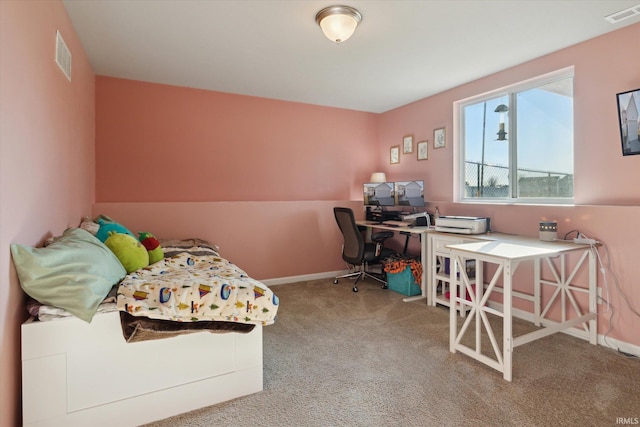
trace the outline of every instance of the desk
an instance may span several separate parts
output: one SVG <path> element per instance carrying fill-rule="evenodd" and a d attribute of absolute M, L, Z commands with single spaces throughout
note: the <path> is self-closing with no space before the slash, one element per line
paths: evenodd
<path fill-rule="evenodd" d="M 450 352 L 458 351 L 482 362 L 503 373 L 503 379 L 512 381 L 512 356 L 513 348 L 571 327 L 582 325 L 584 332 L 592 345 L 597 343 L 596 261 L 594 251 L 589 246 L 565 242 L 543 242 L 533 238 L 503 235 L 492 235 L 489 240 L 470 243 L 447 245 L 451 256 L 450 281 L 454 284 L 459 271 L 460 293 L 451 292 L 452 304 L 471 308 L 468 315 L 458 332 L 456 309 L 450 309 Z M 534 304 L 534 325 L 547 327 L 514 338 L 512 328 L 512 297 L 530 299 Z M 534 295 L 514 291 L 512 285 L 513 274 L 522 261 L 534 261 Z M 488 285 L 472 287 L 472 281 L 461 267 L 467 259 L 476 259 L 476 277 L 482 282 L 484 272 L 483 263 L 490 263 L 498 266 Z M 503 341 L 501 351 L 486 314 L 502 317 Z M 488 298 L 495 291 L 499 292 L 496 284 L 502 277 L 503 309 L 489 307 Z M 588 257 L 588 287 L 579 287 L 572 284 L 576 274 L 584 265 Z M 589 312 L 583 315 L 573 292 L 586 292 L 589 297 Z M 475 348 L 468 347 L 461 342 L 473 321 L 475 321 Z M 546 318 L 549 310 L 558 300 L 562 304 L 561 321 L 556 321 Z M 481 350 L 481 333 L 488 335 L 495 358 L 483 354 Z M 541 289 L 542 285 L 554 287 L 554 291 L 550 300 L 542 310 L 541 303 Z M 567 272 L 566 255 L 570 252 L 579 252 L 579 258 L 572 271 Z M 552 279 L 542 279 L 542 260 L 548 265 Z M 460 297 L 465 289 L 470 293 L 470 301 Z M 552 262 L 551 258 L 559 258 L 559 264 Z"/>
<path fill-rule="evenodd" d="M 397 226 L 385 225 L 385 224 L 372 221 L 359 220 L 356 221 L 357 225 L 366 227 L 367 233 L 367 240 L 370 240 L 371 231 L 373 228 L 398 232 L 408 232 L 408 233 L 420 235 L 421 241 L 421 260 L 422 266 L 421 295 L 404 298 L 403 301 L 408 302 L 428 298 L 428 291 L 427 278 L 429 277 L 430 265 L 430 257 L 428 257 L 426 232 L 427 233 L 434 230 L 426 226 L 422 227 Z"/>

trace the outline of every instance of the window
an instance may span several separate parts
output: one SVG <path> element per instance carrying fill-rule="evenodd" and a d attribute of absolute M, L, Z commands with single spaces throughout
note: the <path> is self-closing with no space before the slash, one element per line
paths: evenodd
<path fill-rule="evenodd" d="M 536 78 L 496 91 L 454 103 L 458 126 L 459 178 L 459 200 L 464 201 L 492 201 L 524 203 L 573 203 L 573 67 Z"/>

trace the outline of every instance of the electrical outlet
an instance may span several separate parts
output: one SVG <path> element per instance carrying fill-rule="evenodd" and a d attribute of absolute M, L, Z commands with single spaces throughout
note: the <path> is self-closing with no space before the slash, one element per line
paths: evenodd
<path fill-rule="evenodd" d="M 573 239 L 574 243 L 581 244 L 586 244 L 593 245 L 597 244 L 597 241 L 596 240 L 587 238 L 581 235 L 581 236 Z"/>

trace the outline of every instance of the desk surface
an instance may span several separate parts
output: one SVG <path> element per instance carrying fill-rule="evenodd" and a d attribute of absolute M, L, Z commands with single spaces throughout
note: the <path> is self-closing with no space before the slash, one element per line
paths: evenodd
<path fill-rule="evenodd" d="M 490 256 L 503 259 L 514 260 L 523 260 L 556 255 L 563 252 L 588 249 L 588 245 L 562 241 L 543 241 L 530 237 L 508 235 L 497 233 L 493 233 L 489 235 L 483 235 L 483 241 L 469 243 L 446 245 L 446 247 L 452 250 L 460 251 Z"/>
<path fill-rule="evenodd" d="M 386 224 L 374 221 L 358 220 L 355 222 L 359 225 L 373 228 L 377 228 L 386 230 L 402 232 L 408 232 L 412 233 L 421 234 L 431 231 L 435 231 L 434 227 L 422 226 L 411 226 L 407 225 L 403 226 L 397 224 L 391 223 Z"/>
<path fill-rule="evenodd" d="M 425 226 L 402 226 L 391 223 L 387 224 L 373 221 L 357 220 L 356 224 L 368 227 L 400 232 L 406 232 L 420 234 L 434 233 L 462 237 L 477 241 L 468 243 L 445 245 L 449 249 L 513 260 L 521 260 L 552 256 L 564 252 L 588 249 L 589 245 L 574 243 L 570 241 L 542 241 L 535 237 L 530 237 L 499 233 L 473 234 L 459 234 L 436 231 L 435 227 Z"/>

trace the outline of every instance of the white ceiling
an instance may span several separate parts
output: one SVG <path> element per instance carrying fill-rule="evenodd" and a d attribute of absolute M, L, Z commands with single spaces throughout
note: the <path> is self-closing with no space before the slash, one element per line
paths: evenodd
<path fill-rule="evenodd" d="M 611 25 L 604 16 L 638 4 L 638 0 L 579 1 L 575 0 L 390 0 L 303 0 L 64 0 L 65 6 L 96 74 L 101 75 L 379 113 L 395 108 L 560 49 L 640 21 L 640 15 Z M 357 8 L 363 14 L 363 20 L 352 38 L 338 46 L 326 39 L 315 21 L 316 11 L 333 4 L 346 4 Z"/>

